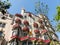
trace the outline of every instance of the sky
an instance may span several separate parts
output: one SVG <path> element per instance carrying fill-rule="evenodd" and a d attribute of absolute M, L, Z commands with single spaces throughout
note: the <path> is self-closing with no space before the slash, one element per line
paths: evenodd
<path fill-rule="evenodd" d="M 27 11 L 30 12 L 35 13 L 35 2 L 40 1 L 38 0 L 9 0 L 12 6 L 11 6 L 9 10 L 8 8 L 8 12 L 14 15 L 14 14 L 19 13 L 20 13 L 22 8 L 23 8 Z M 53 19 L 56 14 L 56 8 L 59 4 L 60 6 L 60 0 L 40 0 L 42 3 L 43 1 L 43 3 L 48 5 L 49 9 L 48 15 L 47 15 L 50 21 L 53 20 Z M 53 26 L 57 25 L 55 23 L 55 21 L 54 21 L 50 23 L 54 25 Z M 59 40 L 60 38 L 60 33 L 58 32 L 55 33 L 59 36 Z"/>

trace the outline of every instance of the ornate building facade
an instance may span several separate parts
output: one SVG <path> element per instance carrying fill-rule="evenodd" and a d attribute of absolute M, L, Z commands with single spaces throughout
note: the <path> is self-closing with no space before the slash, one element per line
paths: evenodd
<path fill-rule="evenodd" d="M 21 12 L 21 14 L 16 14 L 12 16 L 8 13 L 7 12 L 4 14 L 3 15 L 1 11 L 0 14 L 0 45 L 49 45 L 51 41 L 51 40 L 58 41 L 58 37 L 55 33 L 55 31 L 52 27 L 52 26 L 49 21 L 49 20 L 46 16 L 41 14 L 35 15 L 29 12 L 26 12 L 25 9 L 22 9 Z"/>

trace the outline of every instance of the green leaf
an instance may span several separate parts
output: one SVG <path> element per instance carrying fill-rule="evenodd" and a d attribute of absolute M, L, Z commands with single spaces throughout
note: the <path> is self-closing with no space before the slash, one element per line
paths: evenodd
<path fill-rule="evenodd" d="M 60 33 L 60 23 L 58 23 L 57 27 L 57 31 L 59 31 Z"/>
<path fill-rule="evenodd" d="M 60 15 L 56 15 L 55 18 L 56 21 L 58 22 L 60 19 Z"/>

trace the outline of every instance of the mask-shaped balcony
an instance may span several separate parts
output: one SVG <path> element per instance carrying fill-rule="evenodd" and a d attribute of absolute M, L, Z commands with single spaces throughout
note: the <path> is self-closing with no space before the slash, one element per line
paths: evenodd
<path fill-rule="evenodd" d="M 25 31 L 29 32 L 29 28 L 27 27 L 23 27 L 22 31 L 23 29 L 24 33 Z"/>
<path fill-rule="evenodd" d="M 26 27 L 27 26 L 29 25 L 29 22 L 26 20 L 24 20 L 23 23 Z"/>
<path fill-rule="evenodd" d="M 16 23 L 17 24 L 13 25 L 13 29 L 14 29 L 18 28 L 21 29 L 20 25 Z"/>
<path fill-rule="evenodd" d="M 38 24 L 34 22 L 33 25 L 35 28 L 38 28 Z"/>
<path fill-rule="evenodd" d="M 45 29 L 44 25 L 42 23 L 40 26 L 41 29 Z"/>
<path fill-rule="evenodd" d="M 3 31 L 0 31 L 0 40 L 3 40 L 4 36 Z"/>
<path fill-rule="evenodd" d="M 22 18 L 24 17 L 20 14 L 15 14 L 15 16 Z"/>
<path fill-rule="evenodd" d="M 34 30 L 35 34 L 36 34 L 41 32 L 38 30 Z"/>
<path fill-rule="evenodd" d="M 21 24 L 21 21 L 18 17 L 15 21 L 16 23 Z"/>

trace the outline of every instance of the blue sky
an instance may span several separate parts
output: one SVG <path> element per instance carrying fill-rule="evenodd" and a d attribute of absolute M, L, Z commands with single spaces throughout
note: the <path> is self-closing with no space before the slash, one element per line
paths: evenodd
<path fill-rule="evenodd" d="M 13 14 L 20 13 L 21 9 L 21 8 L 25 8 L 25 10 L 30 12 L 35 13 L 34 6 L 35 6 L 35 2 L 39 0 L 11 0 L 10 1 L 12 5 L 10 9 L 8 9 L 9 13 Z M 59 4 L 60 6 L 60 0 L 40 0 L 42 2 L 46 4 L 48 4 L 49 10 L 49 11 L 48 15 L 47 15 L 51 22 L 52 19 L 53 21 L 53 19 L 56 14 L 56 8 Z M 60 40 L 60 33 L 58 32 L 56 32 L 59 37 Z M 53 24 L 54 27 L 55 23 L 54 21 L 50 23 Z"/>

